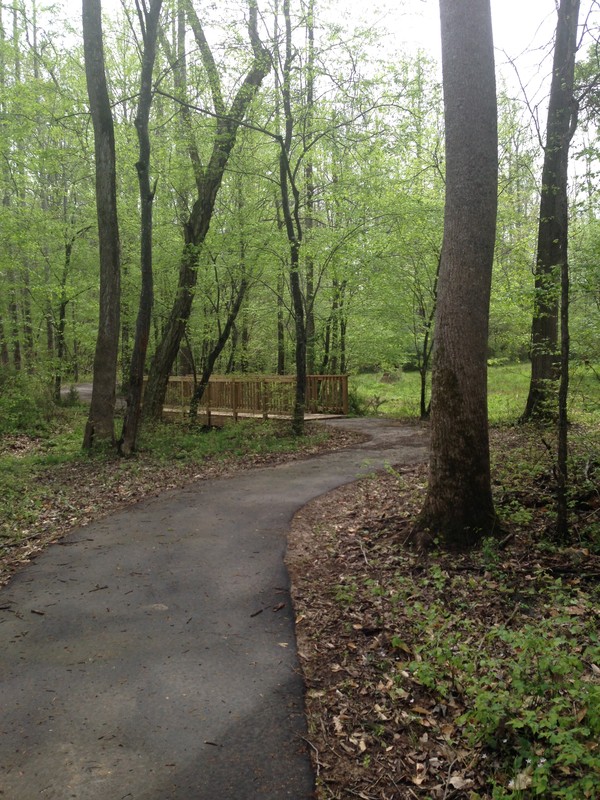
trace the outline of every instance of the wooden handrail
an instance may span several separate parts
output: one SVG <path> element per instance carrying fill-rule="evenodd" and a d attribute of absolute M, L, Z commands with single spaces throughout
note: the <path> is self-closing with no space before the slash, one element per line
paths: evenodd
<path fill-rule="evenodd" d="M 216 375 L 211 377 L 200 406 L 209 419 L 212 411 L 230 412 L 236 419 L 239 414 L 255 414 L 266 419 L 270 416 L 292 416 L 295 392 L 295 376 L 263 375 L 244 375 L 228 376 Z M 306 409 L 308 413 L 348 414 L 348 375 L 308 375 L 306 387 Z M 185 417 L 194 388 L 194 376 L 170 376 L 164 407 L 175 408 Z"/>

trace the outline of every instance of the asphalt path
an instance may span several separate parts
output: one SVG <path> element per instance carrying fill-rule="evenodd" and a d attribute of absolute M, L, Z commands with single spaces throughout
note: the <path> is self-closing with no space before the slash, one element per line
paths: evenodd
<path fill-rule="evenodd" d="M 287 533 L 294 513 L 311 499 L 386 465 L 415 463 L 426 458 L 426 436 L 418 428 L 384 420 L 329 420 L 334 425 L 366 432 L 371 440 L 352 448 L 278 466 L 251 470 L 232 477 L 208 480 L 134 506 L 75 531 L 43 552 L 0 592 L 0 797 L 7 800 L 260 800 L 307 800 L 313 796 L 314 780 L 307 744 L 301 679 L 295 646 L 294 621 L 284 560 Z"/>

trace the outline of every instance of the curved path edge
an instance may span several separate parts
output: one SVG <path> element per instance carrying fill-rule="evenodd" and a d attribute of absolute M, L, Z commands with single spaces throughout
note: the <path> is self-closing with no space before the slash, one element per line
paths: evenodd
<path fill-rule="evenodd" d="M 313 795 L 314 779 L 306 744 L 302 678 L 298 666 L 289 580 L 284 563 L 287 533 L 293 515 L 310 500 L 386 465 L 417 463 L 426 457 L 426 435 L 420 427 L 379 419 L 337 420 L 326 423 L 367 433 L 370 440 L 345 450 L 204 482 L 136 505 L 76 531 L 46 550 L 0 591 L 0 796 L 22 800 L 253 800 L 307 800 Z"/>

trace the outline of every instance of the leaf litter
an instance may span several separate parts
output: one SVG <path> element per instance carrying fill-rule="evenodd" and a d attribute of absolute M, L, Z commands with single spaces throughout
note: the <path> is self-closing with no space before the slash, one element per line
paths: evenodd
<path fill-rule="evenodd" d="M 334 491 L 310 504 L 295 517 L 288 555 L 296 614 L 299 654 L 305 677 L 309 738 L 320 798 L 471 800 L 495 797 L 551 797 L 593 798 L 600 782 L 598 737 L 584 740 L 579 755 L 592 778 L 591 790 L 582 781 L 580 793 L 559 795 L 538 790 L 547 764 L 542 737 L 532 737 L 532 759 L 517 760 L 514 720 L 500 716 L 487 725 L 487 738 L 477 737 L 477 701 L 472 688 L 485 689 L 483 702 L 489 702 L 516 678 L 503 667 L 516 652 L 508 634 L 539 622 L 549 622 L 563 632 L 553 643 L 579 655 L 585 669 L 576 688 L 600 686 L 600 656 L 588 644 L 589 630 L 598 630 L 600 556 L 577 540 L 581 529 L 599 525 L 598 457 L 583 457 L 582 482 L 573 504 L 575 545 L 561 549 L 544 547 L 551 504 L 551 469 L 541 447 L 530 444 L 525 457 L 531 473 L 526 481 L 502 456 L 494 472 L 505 470 L 495 489 L 498 506 L 508 515 L 510 534 L 500 548 L 489 547 L 468 555 L 416 554 L 402 544 L 422 503 L 426 484 L 426 467 L 401 467 Z M 112 460 L 56 465 L 41 472 L 42 502 L 21 520 L 0 520 L 0 584 L 7 582 L 14 571 L 73 529 L 142 499 L 198 481 L 310 455 L 354 442 L 356 436 L 335 430 L 327 442 L 308 446 L 296 453 L 208 459 L 201 463 L 160 464 L 145 455 L 133 461 Z M 523 448 L 524 433 L 506 429 L 493 433 L 497 453 Z M 39 441 L 21 436 L 3 444 L 18 459 L 39 448 Z M 563 787 L 581 778 L 581 769 L 566 758 L 558 766 Z M 581 703 L 572 713 L 583 731 L 593 727 L 596 711 Z M 470 652 L 470 673 L 479 679 L 474 684 L 458 655 Z M 524 705 L 544 702 L 544 697 L 524 698 Z"/>
<path fill-rule="evenodd" d="M 358 797 L 370 800 L 519 798 L 536 797 L 595 798 L 600 784 L 600 669 L 598 665 L 600 542 L 596 538 L 596 553 L 577 541 L 589 529 L 591 501 L 573 517 L 574 545 L 564 548 L 548 547 L 547 466 L 541 457 L 539 469 L 526 480 L 516 473 L 494 486 L 499 510 L 510 513 L 502 542 L 486 541 L 481 549 L 469 554 L 416 553 L 403 544 L 425 497 L 427 466 L 396 468 L 342 488 L 312 502 L 295 517 L 286 561 L 291 574 L 300 660 L 306 683 L 306 705 L 310 748 L 316 773 L 318 800 Z M 505 429 L 492 432 L 493 444 L 499 456 L 510 447 L 534 447 L 525 431 Z M 595 526 L 600 522 L 596 504 Z"/>

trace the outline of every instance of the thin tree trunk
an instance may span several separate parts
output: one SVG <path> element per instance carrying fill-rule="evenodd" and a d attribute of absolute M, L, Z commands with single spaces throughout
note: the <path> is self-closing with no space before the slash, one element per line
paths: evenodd
<path fill-rule="evenodd" d="M 59 305 L 56 329 L 56 354 L 57 366 L 55 372 L 53 395 L 56 403 L 60 403 L 61 398 L 62 378 L 62 368 L 65 352 L 65 339 L 66 313 L 68 302 L 63 294 Z"/>
<path fill-rule="evenodd" d="M 569 384 L 569 365 L 570 345 L 569 322 L 569 270 L 566 256 L 561 267 L 561 371 L 558 400 L 558 423 L 557 478 L 557 505 L 556 538 L 560 543 L 567 544 L 569 539 L 568 480 L 568 457 L 569 453 L 568 440 L 568 411 L 567 407 Z"/>
<path fill-rule="evenodd" d="M 229 108 L 224 105 L 219 74 L 201 25 L 191 3 L 187 3 L 187 12 L 204 64 L 213 98 L 216 120 L 216 129 L 210 158 L 206 168 L 202 169 L 195 144 L 190 144 L 190 156 L 196 177 L 197 197 L 185 228 L 185 245 L 180 265 L 176 297 L 162 338 L 157 347 L 150 369 L 144 400 L 144 415 L 159 419 L 161 415 L 170 373 L 181 343 L 191 311 L 197 278 L 197 268 L 200 255 L 211 221 L 216 199 L 231 152 L 235 144 L 239 127 L 271 66 L 269 53 L 263 46 L 258 35 L 258 15 L 256 0 L 249 0 L 249 35 L 254 57 L 249 69 Z"/>
<path fill-rule="evenodd" d="M 26 369 L 29 374 L 33 373 L 34 369 L 35 350 L 33 329 L 32 325 L 30 281 L 28 266 L 25 264 L 22 270 L 22 278 L 21 301 L 22 321 L 23 341 Z"/>
<path fill-rule="evenodd" d="M 433 326 L 437 301 L 437 289 L 439 277 L 441 261 L 441 257 L 438 259 L 436 272 L 433 285 L 432 296 L 433 303 L 429 313 L 425 318 L 425 309 L 423 309 L 424 321 L 424 336 L 421 350 L 420 379 L 420 418 L 423 420 L 428 419 L 430 414 L 430 407 L 427 403 L 426 391 L 427 389 L 427 381 L 433 344 Z"/>
<path fill-rule="evenodd" d="M 315 63 L 314 28 L 315 0 L 308 0 L 306 25 L 308 44 L 306 75 L 306 90 L 304 132 L 304 148 L 308 153 L 304 171 L 306 191 L 306 211 L 304 223 L 305 236 L 309 236 L 314 226 L 315 195 L 314 174 L 314 165 L 311 154 L 308 148 L 308 141 L 313 133 L 312 129 L 314 113 L 314 79 Z M 306 281 L 306 296 L 305 300 L 306 316 L 306 346 L 307 350 L 306 367 L 308 373 L 313 375 L 315 368 L 315 314 L 314 309 L 315 299 L 314 258 L 309 252 L 305 259 Z"/>
<path fill-rule="evenodd" d="M 283 299 L 283 295 L 285 283 L 283 272 L 279 271 L 277 278 L 277 366 L 276 371 L 278 375 L 285 375 L 285 307 Z"/>
<path fill-rule="evenodd" d="M 531 337 L 531 377 L 528 397 L 522 420 L 555 418 L 556 412 L 556 382 L 559 372 L 558 322 L 561 266 L 566 258 L 565 214 L 567 193 L 569 148 L 576 124 L 576 109 L 573 94 L 575 57 L 577 46 L 577 34 L 580 0 L 561 0 L 558 15 L 542 174 L 535 280 L 534 308 Z"/>
<path fill-rule="evenodd" d="M 328 371 L 329 364 L 332 353 L 332 341 L 335 337 L 335 329 L 338 306 L 338 283 L 337 278 L 333 277 L 333 287 L 331 306 L 331 310 L 325 326 L 325 332 L 323 348 L 323 356 L 320 369 L 320 374 L 326 374 Z"/>
<path fill-rule="evenodd" d="M 66 324 L 66 316 L 68 304 L 68 300 L 66 288 L 71 261 L 73 242 L 72 238 L 65 243 L 65 255 L 60 287 L 60 299 L 55 331 L 56 349 L 56 356 L 54 380 L 54 399 L 56 403 L 60 403 L 61 398 L 62 378 L 64 367 L 64 359 L 66 348 L 65 334 Z"/>
<path fill-rule="evenodd" d="M 4 56 L 5 54 L 5 34 L 2 5 L 0 2 L 0 89 L 4 89 L 6 82 L 6 72 Z M 3 309 L 0 308 L 0 365 L 4 367 L 8 367 L 10 363 L 10 358 L 3 314 Z M 4 92 L 0 92 L 0 112 L 4 118 L 6 112 L 2 96 Z M 4 195 L 2 199 L 2 205 L 7 206 L 8 196 Z M 3 177 L 5 177 L 6 171 L 6 165 L 3 165 Z"/>
<path fill-rule="evenodd" d="M 14 270 L 10 269 L 7 272 L 9 288 L 9 300 L 8 309 L 11 331 L 10 341 L 12 353 L 12 361 L 14 369 L 18 371 L 22 368 L 22 363 L 19 318 L 19 311 L 17 299 L 17 293 L 16 280 Z"/>
<path fill-rule="evenodd" d="M 347 325 L 346 295 L 347 281 L 346 279 L 341 282 L 339 296 L 339 350 L 340 354 L 339 365 L 340 374 L 346 374 L 347 370 L 346 357 Z"/>
<path fill-rule="evenodd" d="M 73 342 L 72 343 L 72 378 L 74 383 L 79 382 L 79 342 L 77 334 L 78 330 L 77 323 L 76 306 L 74 300 L 71 303 L 71 322 Z"/>
<path fill-rule="evenodd" d="M 7 367 L 10 362 L 9 352 L 4 328 L 4 324 L 2 316 L 0 316 L 0 363 L 3 367 Z"/>
<path fill-rule="evenodd" d="M 201 377 L 195 388 L 191 399 L 190 408 L 190 416 L 192 420 L 196 419 L 199 404 L 207 387 L 216 362 L 229 338 L 233 326 L 237 317 L 246 293 L 248 286 L 247 278 L 243 278 L 241 282 L 237 293 L 228 313 L 227 319 L 215 344 L 205 358 Z"/>
<path fill-rule="evenodd" d="M 284 376 L 286 365 L 285 336 L 285 311 L 284 294 L 286 282 L 286 277 L 283 269 L 279 269 L 277 275 L 277 362 L 276 373 Z M 274 49 L 274 64 L 280 64 L 279 6 L 279 0 L 274 0 L 274 9 L 273 13 L 274 27 L 273 35 Z M 281 83 L 279 71 L 277 68 L 274 77 L 276 89 L 274 114 L 276 131 L 281 132 Z M 281 195 L 275 199 L 275 206 L 278 230 L 283 232 L 284 226 L 281 210 Z"/>
<path fill-rule="evenodd" d="M 292 431 L 297 436 L 303 435 L 306 398 L 306 352 L 307 348 L 304 299 L 302 293 L 300 274 L 300 250 L 302 239 L 302 228 L 298 212 L 299 194 L 290 171 L 289 156 L 291 150 L 293 127 L 291 100 L 291 75 L 293 55 L 292 48 L 292 29 L 290 11 L 290 0 L 283 0 L 283 12 L 285 24 L 285 56 L 283 69 L 282 98 L 285 123 L 284 135 L 280 142 L 280 182 L 283 219 L 289 246 L 290 260 L 290 285 L 294 315 L 295 337 L 295 364 L 296 384 L 294 405 L 292 417 Z M 290 188 L 293 199 L 293 208 L 290 194 Z"/>
<path fill-rule="evenodd" d="M 138 107 L 135 123 L 139 146 L 139 157 L 136 166 L 138 177 L 141 213 L 140 234 L 141 288 L 134 343 L 128 380 L 127 404 L 120 443 L 120 452 L 126 456 L 135 452 L 141 416 L 144 371 L 150 332 L 153 301 L 153 257 L 152 248 L 153 226 L 153 205 L 155 190 L 151 185 L 150 172 L 151 145 L 148 127 L 152 98 L 152 78 L 156 54 L 156 48 L 162 0 L 151 0 L 149 9 L 138 7 L 138 15 L 144 43 Z"/>
<path fill-rule="evenodd" d="M 130 305 L 126 292 L 122 294 L 121 309 L 120 364 L 122 389 L 126 394 L 129 389 L 128 385 L 130 368 L 132 351 L 131 336 L 131 324 L 130 320 L 131 312 Z M 123 286 L 127 286 L 129 279 L 129 267 L 128 260 L 126 257 L 121 264 Z"/>
<path fill-rule="evenodd" d="M 239 331 L 235 323 L 232 327 L 230 337 L 230 352 L 225 374 L 230 374 L 236 372 L 236 360 L 237 346 L 239 338 Z"/>

